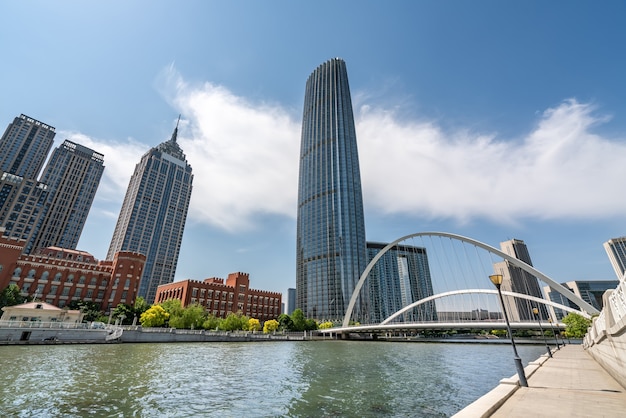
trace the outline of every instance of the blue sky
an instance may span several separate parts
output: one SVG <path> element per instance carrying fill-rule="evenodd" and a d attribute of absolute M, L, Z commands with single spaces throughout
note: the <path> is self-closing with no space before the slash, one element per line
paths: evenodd
<path fill-rule="evenodd" d="M 355 113 L 368 240 L 386 242 L 418 231 L 445 231 L 467 236 L 497 247 L 501 241 L 518 237 L 528 245 L 535 267 L 558 281 L 615 278 L 601 243 L 611 238 L 626 235 L 626 205 L 621 184 L 626 180 L 626 55 L 626 4 L 622 2 L 532 1 L 329 1 L 307 2 L 281 1 L 58 1 L 1 2 L 0 124 L 3 128 L 21 112 L 56 127 L 58 144 L 68 138 L 105 154 L 105 173 L 78 247 L 104 260 L 130 175 L 143 152 L 169 138 L 181 113 L 180 142 L 195 172 L 194 189 L 176 279 L 218 277 L 237 271 L 249 272 L 253 288 L 284 292 L 295 285 L 295 221 L 301 114 L 306 79 L 317 66 L 331 57 L 342 57 L 347 63 Z"/>

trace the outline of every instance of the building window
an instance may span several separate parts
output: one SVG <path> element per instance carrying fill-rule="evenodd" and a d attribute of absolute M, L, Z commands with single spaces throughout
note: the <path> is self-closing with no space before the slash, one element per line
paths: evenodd
<path fill-rule="evenodd" d="M 79 283 L 78 281 L 79 284 L 84 284 L 86 280 L 86 277 L 83 275 L 81 275 L 79 279 Z"/>
<path fill-rule="evenodd" d="M 66 283 L 72 283 L 74 278 L 74 275 L 72 274 L 70 274 L 67 276 Z"/>
<path fill-rule="evenodd" d="M 90 282 L 90 286 L 91 285 L 95 286 L 97 281 L 96 277 L 92 277 Z"/>
<path fill-rule="evenodd" d="M 124 287 L 127 288 L 131 287 L 130 286 L 130 280 L 128 277 L 125 282 L 125 283 Z"/>
<path fill-rule="evenodd" d="M 75 289 L 74 299 L 75 298 L 80 298 L 82 290 L 81 288 L 79 288 Z"/>
<path fill-rule="evenodd" d="M 54 279 L 54 281 L 58 281 L 56 282 L 60 281 L 62 274 L 60 273 L 56 273 Z"/>
<path fill-rule="evenodd" d="M 62 291 L 62 296 L 68 296 L 69 294 L 70 288 L 68 287 L 64 287 Z"/>
<path fill-rule="evenodd" d="M 43 281 L 47 281 L 49 276 L 49 272 L 48 271 L 44 271 L 44 272 L 41 277 L 42 282 Z"/>
<path fill-rule="evenodd" d="M 21 273 L 22 269 L 19 267 L 14 270 L 13 275 L 15 277 L 19 277 Z"/>
<path fill-rule="evenodd" d="M 34 278 L 35 274 L 35 269 L 31 269 L 28 274 L 27 278 Z"/>

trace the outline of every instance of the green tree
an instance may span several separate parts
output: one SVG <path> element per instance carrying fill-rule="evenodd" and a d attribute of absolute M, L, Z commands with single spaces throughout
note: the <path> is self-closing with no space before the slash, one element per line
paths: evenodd
<path fill-rule="evenodd" d="M 273 320 L 268 320 L 264 322 L 263 331 L 266 334 L 271 333 L 277 330 L 279 326 L 279 322 L 275 320 L 271 319 Z"/>
<path fill-rule="evenodd" d="M 319 329 L 318 328 L 318 325 L 316 321 L 313 319 L 306 319 L 305 322 L 304 330 L 310 331 Z"/>
<path fill-rule="evenodd" d="M 230 312 L 226 318 L 222 320 L 218 326 L 220 330 L 227 331 L 243 330 L 247 330 L 249 317 L 243 316 L 241 312 L 235 313 Z"/>
<path fill-rule="evenodd" d="M 83 320 L 89 322 L 98 320 L 103 316 L 103 312 L 102 312 L 98 303 L 91 301 L 73 300 L 67 305 L 68 309 L 76 310 L 80 310 L 83 314 Z"/>
<path fill-rule="evenodd" d="M 203 306 L 198 304 L 192 304 L 185 308 L 176 315 L 170 316 L 169 321 L 169 326 L 171 327 L 183 329 L 199 329 L 203 328 L 203 325 L 206 318 L 206 314 Z"/>
<path fill-rule="evenodd" d="M 133 307 L 124 303 L 122 303 L 117 305 L 115 309 L 113 309 L 112 316 L 115 319 L 122 319 L 121 323 L 125 325 L 130 325 L 133 321 L 135 313 Z"/>
<path fill-rule="evenodd" d="M 170 314 L 170 318 L 172 316 L 181 316 L 183 312 L 182 302 L 178 299 L 169 299 L 159 304 L 166 312 Z"/>
<path fill-rule="evenodd" d="M 147 303 L 143 297 L 137 297 L 134 304 L 133 308 L 136 315 L 139 316 L 148 309 L 149 309 L 151 305 Z"/>
<path fill-rule="evenodd" d="M 206 318 L 203 324 L 203 328 L 209 330 L 214 330 L 219 327 L 219 325 L 221 321 L 221 319 L 217 317 L 213 314 L 209 314 Z"/>
<path fill-rule="evenodd" d="M 168 312 L 160 305 L 154 305 L 143 313 L 140 318 L 140 322 L 143 327 L 158 327 L 163 325 L 170 316 Z"/>
<path fill-rule="evenodd" d="M 13 283 L 8 286 L 0 292 L 0 308 L 7 306 L 12 306 L 20 304 L 25 302 L 26 300 L 20 293 L 20 289 L 17 285 Z"/>
<path fill-rule="evenodd" d="M 278 318 L 279 325 L 279 329 L 286 331 L 292 331 L 294 326 L 292 318 L 287 314 L 280 314 Z"/>
<path fill-rule="evenodd" d="M 504 329 L 493 329 L 492 331 L 491 329 L 491 334 L 501 338 L 506 337 L 507 333 L 508 332 Z"/>
<path fill-rule="evenodd" d="M 566 326 L 565 335 L 570 338 L 583 338 L 587 332 L 588 327 L 591 325 L 591 320 L 584 317 L 578 314 L 574 313 L 570 313 L 561 320 Z"/>
<path fill-rule="evenodd" d="M 303 331 L 307 328 L 306 319 L 302 310 L 298 308 L 294 310 L 291 316 L 292 322 L 293 320 L 293 325 L 292 330 L 295 331 Z"/>

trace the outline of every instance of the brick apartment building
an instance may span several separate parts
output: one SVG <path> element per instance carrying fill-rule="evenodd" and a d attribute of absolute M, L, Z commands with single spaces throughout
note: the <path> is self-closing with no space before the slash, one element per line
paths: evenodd
<path fill-rule="evenodd" d="M 71 250 L 54 247 L 43 248 L 30 255 L 21 254 L 27 241 L 2 236 L 2 228 L 0 228 L 0 291 L 13 283 L 20 287 L 22 296 L 33 297 L 62 308 L 74 300 L 92 301 L 100 305 L 101 309 L 106 312 L 122 303 L 133 304 L 137 295 L 138 286 L 146 259 L 144 255 L 132 252 L 119 252 L 114 255 L 113 260 L 98 261 L 89 253 L 77 250 Z"/>
<path fill-rule="evenodd" d="M 221 278 L 209 278 L 202 281 L 190 280 L 179 281 L 158 286 L 154 304 L 160 303 L 170 299 L 180 299 L 183 307 L 196 303 L 204 306 L 207 311 L 218 317 L 224 318 L 230 313 L 240 312 L 247 316 L 257 319 L 262 322 L 268 320 L 277 318 L 281 313 L 281 301 L 282 297 L 281 293 L 250 289 L 249 273 L 236 272 L 238 273 L 230 273 L 225 281 Z"/>

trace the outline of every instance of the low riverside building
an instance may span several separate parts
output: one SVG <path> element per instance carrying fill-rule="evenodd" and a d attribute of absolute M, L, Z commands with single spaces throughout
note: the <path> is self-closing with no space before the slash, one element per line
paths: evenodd
<path fill-rule="evenodd" d="M 275 292 L 251 289 L 250 285 L 249 274 L 240 272 L 230 273 L 225 281 L 221 278 L 208 278 L 202 281 L 190 280 L 179 281 L 161 285 L 157 289 L 154 304 L 158 304 L 170 299 L 179 299 L 183 307 L 197 303 L 205 307 L 208 312 L 218 317 L 224 318 L 230 313 L 240 312 L 245 315 L 257 319 L 261 322 L 272 319 L 277 319 L 281 312 L 282 294 Z"/>
<path fill-rule="evenodd" d="M 0 321 L 40 322 L 51 322 L 77 324 L 82 323 L 83 313 L 79 310 L 72 310 L 62 309 L 47 303 L 39 301 L 34 301 L 18 305 L 2 307 L 3 314 L 0 318 Z"/>
<path fill-rule="evenodd" d="M 122 251 L 115 254 L 112 260 L 99 261 L 88 252 L 54 247 L 43 248 L 29 255 L 22 254 L 26 241 L 4 236 L 0 227 L 0 291 L 11 284 L 15 284 L 20 288 L 22 296 L 31 297 L 62 308 L 74 300 L 92 301 L 98 304 L 103 311 L 107 312 L 121 303 L 134 304 L 146 258 L 143 254 Z"/>

